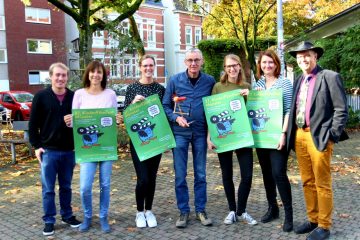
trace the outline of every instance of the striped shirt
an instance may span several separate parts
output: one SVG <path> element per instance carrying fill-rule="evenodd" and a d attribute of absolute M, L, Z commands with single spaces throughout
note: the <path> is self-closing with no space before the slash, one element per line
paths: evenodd
<path fill-rule="evenodd" d="M 268 89 L 266 89 L 265 77 L 261 77 L 256 83 L 254 89 L 259 88 L 266 90 L 278 89 L 282 89 L 283 91 L 283 116 L 289 114 L 291 106 L 292 97 L 293 87 L 291 83 L 288 79 L 282 79 L 284 78 L 278 79 L 277 79 L 275 83 Z"/>

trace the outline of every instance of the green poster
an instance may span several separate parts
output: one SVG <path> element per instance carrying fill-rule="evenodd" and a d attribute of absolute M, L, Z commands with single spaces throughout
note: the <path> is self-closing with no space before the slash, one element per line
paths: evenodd
<path fill-rule="evenodd" d="M 159 98 L 157 94 L 145 98 L 146 100 L 129 105 L 123 113 L 125 126 L 131 140 L 133 144 L 140 161 L 143 161 L 164 152 L 169 149 L 174 148 L 176 145 L 175 140 L 166 116 Z"/>
<path fill-rule="evenodd" d="M 267 90 L 259 91 L 253 90 L 249 92 L 246 106 L 248 111 L 248 115 L 252 130 L 254 141 L 254 148 L 265 148 L 276 149 L 281 135 L 282 129 L 283 106 L 282 95 L 282 90 Z"/>
<path fill-rule="evenodd" d="M 254 144 L 248 119 L 244 99 L 240 94 L 239 89 L 206 97 L 203 98 L 203 103 L 207 122 L 211 140 L 216 147 L 215 151 L 219 153 L 245 147 L 251 146 Z"/>
<path fill-rule="evenodd" d="M 102 161 L 113 160 L 118 160 L 117 151 L 117 129 L 115 117 L 117 112 L 115 108 L 99 108 L 97 109 L 72 109 L 73 119 L 73 131 L 75 147 L 75 157 L 77 163 Z"/>

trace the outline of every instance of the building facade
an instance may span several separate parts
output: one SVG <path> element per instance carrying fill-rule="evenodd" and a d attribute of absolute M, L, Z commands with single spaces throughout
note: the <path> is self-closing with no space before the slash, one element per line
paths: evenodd
<path fill-rule="evenodd" d="M 48 78 L 48 69 L 51 64 L 59 61 L 65 63 L 66 59 L 65 27 L 64 14 L 60 11 L 52 11 L 52 7 L 46 1 L 40 0 L 32 0 L 32 4 L 29 8 L 20 1 L 5 1 L 1 0 L 3 4 L 3 14 L 0 18 L 0 22 L 5 23 L 0 34 L 1 39 L 5 38 L 5 42 L 1 41 L 0 46 L 4 61 L 0 62 L 1 74 L 1 88 L 4 90 L 26 90 L 30 92 L 35 92 L 43 88 L 43 84 Z"/>

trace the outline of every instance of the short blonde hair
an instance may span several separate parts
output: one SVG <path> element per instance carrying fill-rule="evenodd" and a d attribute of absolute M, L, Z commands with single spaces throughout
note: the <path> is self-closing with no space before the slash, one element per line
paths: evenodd
<path fill-rule="evenodd" d="M 52 75 L 55 67 L 58 67 L 62 69 L 67 71 L 67 75 L 69 75 L 69 68 L 64 64 L 60 62 L 58 62 L 51 64 L 51 66 L 49 68 L 49 74 L 51 78 Z"/>

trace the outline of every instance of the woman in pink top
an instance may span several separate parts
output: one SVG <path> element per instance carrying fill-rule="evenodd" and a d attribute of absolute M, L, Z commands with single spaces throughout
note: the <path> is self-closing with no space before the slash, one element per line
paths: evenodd
<path fill-rule="evenodd" d="M 91 225 L 92 213 L 92 187 L 97 167 L 99 165 L 100 191 L 100 213 L 99 213 L 101 228 L 103 232 L 110 232 L 110 227 L 108 223 L 108 211 L 110 200 L 110 182 L 112 170 L 112 161 L 104 161 L 100 158 L 98 162 L 86 162 L 80 163 L 80 190 L 82 205 L 84 213 L 83 223 L 80 225 L 79 230 L 83 232 L 88 231 Z M 114 91 L 106 88 L 107 80 L 105 67 L 100 61 L 92 61 L 87 67 L 83 77 L 83 82 L 84 88 L 77 90 L 74 95 L 72 107 L 74 109 L 117 108 L 117 104 L 116 95 Z"/>

